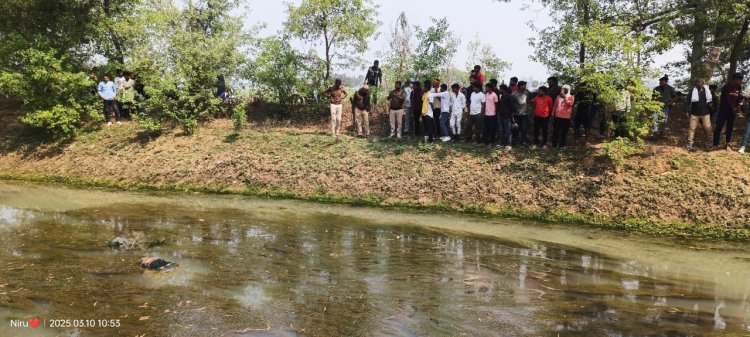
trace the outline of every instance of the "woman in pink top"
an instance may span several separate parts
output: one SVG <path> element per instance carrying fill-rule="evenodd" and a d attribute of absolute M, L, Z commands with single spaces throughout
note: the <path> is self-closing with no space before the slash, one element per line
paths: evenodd
<path fill-rule="evenodd" d="M 554 119 L 552 141 L 552 146 L 561 148 L 565 147 L 565 144 L 570 125 L 572 115 L 572 111 L 575 101 L 575 97 L 570 94 L 571 88 L 568 84 L 562 87 L 561 93 L 557 98 L 554 103 L 552 114 L 552 118 Z"/>

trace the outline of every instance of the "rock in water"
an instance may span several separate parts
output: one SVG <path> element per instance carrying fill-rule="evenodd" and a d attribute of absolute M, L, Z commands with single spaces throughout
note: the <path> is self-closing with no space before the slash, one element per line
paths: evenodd
<path fill-rule="evenodd" d="M 129 239 L 122 237 L 117 237 L 115 238 L 109 242 L 109 246 L 114 249 L 130 249 L 132 244 L 131 243 Z"/>
<path fill-rule="evenodd" d="M 160 271 L 164 272 L 172 270 L 180 266 L 176 263 L 170 262 L 157 257 L 142 257 L 139 263 L 141 268 L 146 269 Z"/>

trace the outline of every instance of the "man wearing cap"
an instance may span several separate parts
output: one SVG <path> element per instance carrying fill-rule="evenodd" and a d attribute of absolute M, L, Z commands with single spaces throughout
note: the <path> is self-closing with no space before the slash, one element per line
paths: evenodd
<path fill-rule="evenodd" d="M 330 102 L 331 115 L 332 135 L 338 140 L 339 135 L 341 127 L 342 113 L 343 113 L 342 104 L 343 100 L 347 95 L 347 93 L 341 84 L 341 80 L 336 78 L 334 86 L 327 88 L 323 95 L 329 98 Z"/>
<path fill-rule="evenodd" d="M 652 130 L 653 134 L 656 135 L 663 136 L 667 125 L 670 110 L 677 98 L 676 90 L 668 84 L 668 76 L 666 75 L 659 79 L 659 85 L 654 90 L 654 95 L 663 105 L 662 109 L 664 116 L 663 120 L 660 120 L 658 112 L 652 116 L 653 121 Z"/>

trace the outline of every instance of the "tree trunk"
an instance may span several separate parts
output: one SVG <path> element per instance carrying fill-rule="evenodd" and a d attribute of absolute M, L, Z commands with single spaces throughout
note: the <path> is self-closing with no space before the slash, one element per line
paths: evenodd
<path fill-rule="evenodd" d="M 696 9 L 693 14 L 694 25 L 693 27 L 691 53 L 689 58 L 690 66 L 690 83 L 692 84 L 698 78 L 707 78 L 706 69 L 703 64 L 703 60 L 706 53 L 705 50 L 705 43 L 706 13 L 703 11 L 704 5 L 702 1 L 696 1 Z"/>
<path fill-rule="evenodd" d="M 122 43 L 120 38 L 118 34 L 114 30 L 111 25 L 107 24 L 107 29 L 115 49 L 115 53 L 111 56 L 120 64 L 124 64 L 124 55 Z M 112 13 L 111 6 L 111 0 L 103 0 L 103 7 L 104 13 L 106 17 L 105 22 L 111 22 Z"/>
<path fill-rule="evenodd" d="M 331 61 L 330 51 L 331 43 L 329 40 L 327 26 L 324 26 L 323 28 L 325 44 L 326 69 L 326 71 L 324 81 L 326 82 L 330 79 Z"/>
<path fill-rule="evenodd" d="M 739 52 L 742 47 L 742 43 L 747 35 L 748 29 L 750 25 L 750 17 L 746 17 L 744 21 L 741 29 L 732 47 L 729 60 L 730 62 L 730 66 L 728 75 L 730 77 L 736 73 L 739 59 Z"/>
<path fill-rule="evenodd" d="M 582 3 L 583 18 L 582 25 L 586 30 L 590 23 L 590 9 L 589 5 L 588 0 L 583 0 Z M 586 46 L 582 39 L 580 44 L 579 55 L 579 67 L 583 67 L 585 62 L 586 56 Z"/>

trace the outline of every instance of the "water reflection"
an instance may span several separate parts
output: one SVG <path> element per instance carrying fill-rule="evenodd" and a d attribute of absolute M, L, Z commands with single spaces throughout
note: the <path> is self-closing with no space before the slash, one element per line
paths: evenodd
<path fill-rule="evenodd" d="M 124 203 L 54 212 L 37 211 L 33 217 L 23 210 L 0 206 L 0 222 L 9 225 L 0 239 L 0 284 L 0 314 L 7 317 L 41 314 L 59 317 L 123 317 L 122 334 L 214 336 L 216 329 L 231 334 L 258 336 L 531 336 L 546 335 L 577 336 L 698 336 L 745 334 L 750 330 L 749 283 L 737 287 L 741 273 L 717 275 L 715 282 L 698 281 L 672 264 L 644 264 L 638 258 L 618 259 L 565 245 L 534 241 L 522 243 L 400 225 L 388 225 L 327 213 L 306 213 L 303 219 L 293 210 L 263 210 L 263 214 L 231 208 L 197 207 L 190 208 L 166 203 Z M 154 254 L 179 263 L 182 267 L 170 274 L 144 273 L 136 266 L 137 257 Z M 165 244 L 134 251 L 112 252 L 105 243 L 115 236 L 132 237 L 138 235 L 146 242 L 162 240 Z"/>

